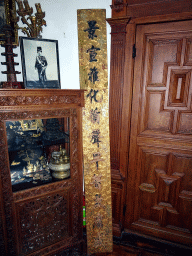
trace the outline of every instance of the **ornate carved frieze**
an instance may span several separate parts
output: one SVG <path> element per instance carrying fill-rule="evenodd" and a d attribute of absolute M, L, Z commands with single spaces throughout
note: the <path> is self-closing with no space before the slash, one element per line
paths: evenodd
<path fill-rule="evenodd" d="M 69 115 L 70 111 L 69 109 L 54 109 L 56 110 L 44 111 L 32 111 L 12 112 L 4 112 L 0 113 L 0 120 L 18 119 L 37 118 L 45 118 L 57 116 L 61 117 L 64 116 Z M 22 108 L 21 109 L 22 111 Z"/>
<path fill-rule="evenodd" d="M 34 96 L 5 96 L 1 97 L 0 95 L 0 106 L 9 106 L 32 105 L 42 105 L 61 104 L 61 103 L 65 104 L 69 103 L 74 104 L 80 104 L 80 98 L 78 98 L 74 95 L 75 96 L 68 96 L 70 97 L 62 96 L 52 96 L 48 97 L 40 96 L 42 97 Z"/>

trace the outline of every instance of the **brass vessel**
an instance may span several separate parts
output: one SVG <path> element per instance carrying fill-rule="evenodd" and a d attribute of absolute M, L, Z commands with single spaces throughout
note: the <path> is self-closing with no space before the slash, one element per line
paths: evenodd
<path fill-rule="evenodd" d="M 51 171 L 52 169 L 52 177 L 56 179 L 64 179 L 69 177 L 70 175 L 70 160 L 68 155 L 67 154 L 65 149 L 62 149 L 60 146 L 60 151 L 56 151 L 52 152 L 52 153 L 49 165 L 48 165 Z"/>

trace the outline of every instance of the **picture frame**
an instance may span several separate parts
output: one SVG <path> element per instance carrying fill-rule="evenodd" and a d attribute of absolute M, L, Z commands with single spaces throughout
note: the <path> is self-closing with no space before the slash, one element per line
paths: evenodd
<path fill-rule="evenodd" d="M 14 13 L 16 13 L 16 4 L 15 0 L 0 0 L 0 44 L 3 44 L 5 40 L 5 35 L 2 31 L 2 27 L 6 24 L 10 25 L 12 27 L 13 31 L 13 36 L 12 41 L 13 45 L 18 45 L 18 32 L 17 28 L 15 28 L 14 24 L 11 20 L 11 14 L 10 10 L 13 10 Z"/>
<path fill-rule="evenodd" d="M 60 72 L 59 63 L 58 44 L 58 40 L 45 39 L 35 38 L 23 37 L 19 37 L 20 47 L 21 53 L 21 57 L 23 76 L 24 87 L 27 89 L 61 89 L 60 82 Z"/>

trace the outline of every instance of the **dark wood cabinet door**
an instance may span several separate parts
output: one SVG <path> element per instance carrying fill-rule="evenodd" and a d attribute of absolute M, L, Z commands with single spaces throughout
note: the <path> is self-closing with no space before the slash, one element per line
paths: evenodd
<path fill-rule="evenodd" d="M 192 21 L 183 21 L 158 24 L 144 25 L 138 25 L 136 33 L 136 54 L 134 72 L 133 97 L 129 159 L 126 203 L 127 205 L 124 223 L 124 227 L 144 234 L 151 235 L 171 241 L 187 244 L 192 244 L 192 100 Z"/>

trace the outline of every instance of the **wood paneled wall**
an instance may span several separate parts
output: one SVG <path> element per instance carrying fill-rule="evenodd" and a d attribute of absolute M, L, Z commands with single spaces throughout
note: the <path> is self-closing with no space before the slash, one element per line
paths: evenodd
<path fill-rule="evenodd" d="M 133 86 L 134 66 L 135 59 L 133 55 L 135 54 L 134 49 L 137 26 L 141 24 L 160 23 L 187 20 L 192 20 L 192 1 L 188 0 L 184 1 L 178 0 L 157 1 L 153 0 L 148 1 L 144 0 L 112 0 L 112 18 L 107 20 L 111 27 L 111 48 L 110 93 L 110 109 L 109 113 L 110 117 L 110 132 L 111 154 L 112 184 L 113 212 L 113 221 L 114 235 L 120 235 L 126 222 L 124 214 L 126 211 L 127 201 L 126 203 L 127 193 L 126 188 L 129 169 L 129 156 L 130 132 L 132 109 L 132 96 Z"/>

